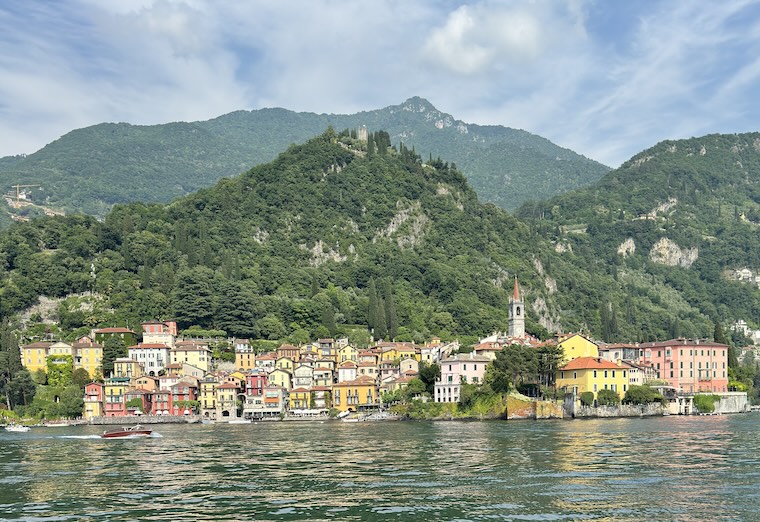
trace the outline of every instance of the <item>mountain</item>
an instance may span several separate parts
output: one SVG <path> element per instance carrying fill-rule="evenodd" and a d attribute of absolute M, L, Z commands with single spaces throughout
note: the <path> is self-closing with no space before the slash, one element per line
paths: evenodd
<path fill-rule="evenodd" d="M 304 144 L 291 146 L 274 160 L 165 205 L 135 203 L 115 206 L 101 222 L 86 216 L 44 217 L 13 225 L 0 236 L 0 311 L 4 316 L 26 309 L 41 296 L 66 299 L 56 310 L 63 331 L 78 334 L 95 325 L 111 326 L 158 318 L 176 318 L 182 328 L 222 329 L 230 335 L 300 342 L 318 335 L 364 332 L 371 323 L 378 337 L 420 341 L 433 335 L 469 340 L 505 328 L 513 277 L 518 276 L 526 302 L 528 331 L 544 336 L 549 331 L 582 331 L 606 341 L 644 341 L 677 337 L 720 337 L 720 327 L 742 318 L 756 328 L 760 325 L 760 288 L 744 280 L 760 272 L 760 178 L 760 134 L 714 136 L 662 143 L 638 155 L 591 187 L 521 207 L 517 216 L 479 201 L 466 179 L 450 162 L 425 160 L 401 143 L 392 148 L 388 132 L 370 133 L 368 142 L 329 130 Z M 51 327 L 37 323 L 30 330 L 43 332 Z"/>
<path fill-rule="evenodd" d="M 30 196 L 38 203 L 103 217 L 113 204 L 133 201 L 166 202 L 212 184 L 222 178 L 236 175 L 255 165 L 270 161 L 290 144 L 303 142 L 331 126 L 338 130 L 366 126 L 370 131 L 385 129 L 395 144 L 402 141 L 425 159 L 444 157 L 455 164 L 467 177 L 481 199 L 512 210 L 527 200 L 542 199 L 594 182 L 610 169 L 528 132 L 497 126 L 482 126 L 467 124 L 439 111 L 426 100 L 414 97 L 399 105 L 352 115 L 334 115 L 294 112 L 283 109 L 267 109 L 234 112 L 208 121 L 147 126 L 137 126 L 124 123 L 105 123 L 72 131 L 31 155 L 0 158 L 0 185 L 7 187 L 18 184 L 40 184 L 43 190 L 35 190 Z"/>
<path fill-rule="evenodd" d="M 57 308 L 57 318 L 66 332 L 80 333 L 94 325 L 133 324 L 146 319 L 175 318 L 183 329 L 192 325 L 225 331 L 230 335 L 299 341 L 350 330 L 352 326 L 374 324 L 377 337 L 422 341 L 434 334 L 445 337 L 483 335 L 506 328 L 508 300 L 517 274 L 532 305 L 527 324 L 530 331 L 546 334 L 543 325 L 556 320 L 551 285 L 539 269 L 543 256 L 555 257 L 557 267 L 565 266 L 546 241 L 528 241 L 529 229 L 505 211 L 479 202 L 463 175 L 450 164 L 436 160 L 423 164 L 420 157 L 404 146 L 391 149 L 388 132 L 370 133 L 369 143 L 329 131 L 303 144 L 292 146 L 272 162 L 168 204 L 119 204 L 100 222 L 89 216 L 44 217 L 13 225 L 0 236 L 0 309 L 5 316 L 29 307 L 41 295 L 69 299 Z"/>
<path fill-rule="evenodd" d="M 572 264 L 586 269 L 592 278 L 613 279 L 603 292 L 581 299 L 592 312 L 585 319 L 592 322 L 595 312 L 600 333 L 606 329 L 609 339 L 647 339 L 664 334 L 694 336 L 705 334 L 706 320 L 727 326 L 743 319 L 755 328 L 760 327 L 760 268 L 760 133 L 713 135 L 676 141 L 665 141 L 635 156 L 592 186 L 565 194 L 542 203 L 524 205 L 517 215 L 527 221 L 536 234 L 553 242 L 556 250 Z M 571 292 L 572 288 L 559 288 L 560 293 Z M 616 324 L 611 324 L 613 311 L 616 315 Z"/>

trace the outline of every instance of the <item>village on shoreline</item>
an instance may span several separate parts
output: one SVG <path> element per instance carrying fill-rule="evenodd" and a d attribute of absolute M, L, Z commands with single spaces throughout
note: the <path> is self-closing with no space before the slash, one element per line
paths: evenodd
<path fill-rule="evenodd" d="M 248 339 L 232 339 L 235 363 L 214 360 L 210 339 L 181 339 L 175 321 L 151 321 L 142 323 L 141 342 L 133 330 L 123 327 L 97 329 L 73 343 L 46 341 L 21 346 L 21 363 L 31 372 L 85 369 L 94 381 L 85 386 L 83 420 L 93 424 L 174 422 L 243 423 L 265 420 L 337 418 L 347 422 L 412 418 L 450 419 L 467 418 L 560 418 L 744 412 L 750 409 L 746 392 L 729 390 L 727 345 L 706 340 L 681 338 L 658 342 L 626 344 L 599 344 L 581 334 L 563 334 L 542 342 L 525 332 L 524 306 L 516 279 L 510 306 L 508 331 L 485 338 L 470 348 L 435 338 L 421 345 L 408 342 L 378 342 L 361 351 L 344 339 L 325 338 L 298 346 L 283 344 L 272 352 L 258 353 Z M 543 350 L 557 359 L 557 367 L 550 367 L 544 384 L 552 386 L 553 396 L 505 394 L 485 405 L 472 398 L 510 352 L 518 349 Z M 117 337 L 127 354 L 112 361 L 113 370 L 103 379 L 104 344 Z M 650 396 L 644 398 L 638 390 L 647 390 Z"/>

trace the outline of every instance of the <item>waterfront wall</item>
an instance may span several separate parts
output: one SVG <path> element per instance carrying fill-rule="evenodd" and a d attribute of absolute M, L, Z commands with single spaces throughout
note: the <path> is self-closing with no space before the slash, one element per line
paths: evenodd
<path fill-rule="evenodd" d="M 625 417 L 658 416 L 666 414 L 667 408 L 658 403 L 646 405 L 629 405 L 629 404 L 614 406 L 602 406 L 592 407 L 580 405 L 576 407 L 573 416 L 577 418 L 592 418 Z"/>
<path fill-rule="evenodd" d="M 715 403 L 715 413 L 723 414 L 747 412 L 751 410 L 746 392 L 726 392 L 724 393 L 720 393 L 721 399 L 720 401 Z"/>
<path fill-rule="evenodd" d="M 168 416 L 136 416 L 133 415 L 129 416 L 107 416 L 94 417 L 90 420 L 90 424 L 95 425 L 128 425 L 141 424 L 145 425 L 152 424 L 168 424 L 191 423 L 196 423 L 200 422 L 200 418 L 196 415 L 176 416 L 166 415 Z"/>
<path fill-rule="evenodd" d="M 548 401 L 536 401 L 525 398 L 525 399 L 518 396 L 511 395 L 507 397 L 506 416 L 506 420 L 529 419 L 562 419 L 564 416 L 562 404 Z"/>

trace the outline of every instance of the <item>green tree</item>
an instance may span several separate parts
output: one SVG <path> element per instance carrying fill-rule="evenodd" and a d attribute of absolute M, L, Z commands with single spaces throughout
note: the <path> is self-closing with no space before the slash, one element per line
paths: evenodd
<path fill-rule="evenodd" d="M 0 392 L 5 396 L 8 407 L 12 409 L 14 405 L 12 389 L 12 383 L 17 376 L 23 369 L 18 342 L 11 326 L 7 321 L 3 321 L 2 325 L 0 325 Z"/>
<path fill-rule="evenodd" d="M 330 337 L 334 337 L 337 329 L 335 318 L 335 312 L 332 304 L 328 301 L 323 304 L 321 316 L 321 324 L 326 328 L 329 333 Z"/>
<path fill-rule="evenodd" d="M 91 382 L 92 382 L 92 378 L 87 370 L 83 368 L 78 368 L 73 371 L 71 380 L 71 384 L 75 385 L 84 390 L 85 386 Z"/>
<path fill-rule="evenodd" d="M 103 349 L 102 366 L 103 376 L 108 377 L 114 372 L 114 361 L 118 358 L 126 357 L 128 353 L 123 339 L 115 335 L 111 335 L 105 340 Z"/>
<path fill-rule="evenodd" d="M 593 406 L 594 396 L 593 392 L 587 391 L 586 392 L 582 392 L 579 397 L 579 399 L 582 405 L 587 406 Z"/>
<path fill-rule="evenodd" d="M 608 389 L 601 389 L 597 394 L 597 401 L 600 406 L 614 406 L 620 404 L 620 399 L 618 395 L 615 391 Z"/>
<path fill-rule="evenodd" d="M 47 357 L 47 363 L 48 385 L 55 387 L 64 387 L 72 385 L 73 365 L 73 357 L 69 355 L 52 355 Z"/>
<path fill-rule="evenodd" d="M 655 402 L 664 402 L 664 397 L 648 385 L 631 385 L 627 390 L 624 397 L 623 402 L 627 404 L 634 404 L 643 405 Z"/>
<path fill-rule="evenodd" d="M 31 375 L 26 369 L 23 369 L 16 373 L 16 374 L 9 384 L 8 396 L 10 396 L 13 405 L 22 405 L 26 406 L 30 404 L 36 393 L 36 385 Z"/>
<path fill-rule="evenodd" d="M 177 274 L 177 285 L 172 295 L 172 301 L 175 307 L 174 315 L 180 328 L 186 328 L 192 325 L 196 325 L 210 329 L 213 325 L 213 312 L 215 308 L 215 295 L 213 287 L 214 275 L 212 270 L 204 266 L 198 266 L 191 269 L 187 268 L 180 270 Z"/>
<path fill-rule="evenodd" d="M 386 280 L 384 286 L 384 310 L 385 322 L 387 330 L 388 339 L 394 340 L 398 332 L 398 320 L 392 286 L 390 280 Z"/>
<path fill-rule="evenodd" d="M 432 396 L 434 392 L 434 386 L 437 379 L 440 378 L 441 372 L 440 365 L 433 363 L 429 363 L 422 361 L 419 366 L 419 378 L 425 385 L 425 391 Z"/>

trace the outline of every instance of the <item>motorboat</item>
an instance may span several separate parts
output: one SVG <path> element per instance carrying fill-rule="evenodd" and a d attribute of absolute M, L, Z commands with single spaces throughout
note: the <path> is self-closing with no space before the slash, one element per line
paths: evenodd
<path fill-rule="evenodd" d="M 13 423 L 12 423 L 5 426 L 5 430 L 11 432 L 26 432 L 30 431 L 30 427 Z"/>
<path fill-rule="evenodd" d="M 133 437 L 131 438 L 140 437 L 150 437 L 152 433 L 152 430 L 144 428 L 140 424 L 131 426 L 105 431 L 101 436 L 101 438 L 122 438 Z"/>

